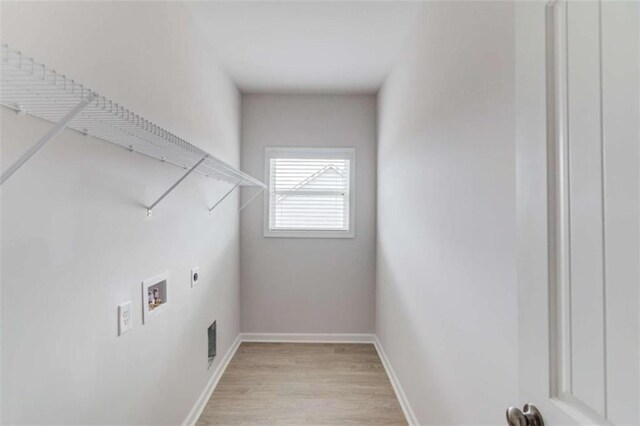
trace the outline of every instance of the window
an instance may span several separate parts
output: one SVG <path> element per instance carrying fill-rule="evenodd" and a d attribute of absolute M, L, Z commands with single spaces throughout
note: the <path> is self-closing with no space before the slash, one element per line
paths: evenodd
<path fill-rule="evenodd" d="M 354 237 L 353 210 L 353 180 L 355 157 L 355 150 L 351 148 L 266 148 L 265 167 L 269 189 L 269 195 L 266 199 L 264 234 L 269 237 L 307 237 L 350 238 Z"/>

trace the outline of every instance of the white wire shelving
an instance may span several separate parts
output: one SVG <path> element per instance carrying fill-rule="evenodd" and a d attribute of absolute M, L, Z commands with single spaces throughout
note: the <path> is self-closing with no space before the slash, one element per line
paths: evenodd
<path fill-rule="evenodd" d="M 6 45 L 1 45 L 0 90 L 0 104 L 10 108 L 21 114 L 28 114 L 51 122 L 55 125 L 13 164 L 3 172 L 0 181 L 0 186 L 34 155 L 60 132 L 67 128 L 186 170 L 185 174 L 164 193 L 147 207 L 147 214 L 151 216 L 151 211 L 192 172 L 229 183 L 234 186 L 208 210 L 211 211 L 235 189 L 240 186 L 255 186 L 262 192 L 266 188 L 263 183 L 137 114 L 62 74 L 39 63 Z"/>

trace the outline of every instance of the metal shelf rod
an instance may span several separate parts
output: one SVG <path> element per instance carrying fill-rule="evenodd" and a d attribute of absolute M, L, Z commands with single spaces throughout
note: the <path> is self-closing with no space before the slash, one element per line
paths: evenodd
<path fill-rule="evenodd" d="M 205 155 L 192 167 L 177 181 L 166 191 L 150 206 L 147 209 L 147 215 L 150 216 L 152 215 L 152 209 L 170 193 L 189 175 L 203 162 L 204 162 L 209 155 Z"/>
<path fill-rule="evenodd" d="M 90 93 L 86 98 L 82 100 L 59 122 L 52 127 L 46 134 L 41 137 L 39 141 L 26 152 L 1 175 L 0 180 L 0 186 L 32 157 L 36 154 L 50 141 L 57 135 L 64 130 L 71 120 L 77 116 L 96 96 L 94 93 Z"/>
<path fill-rule="evenodd" d="M 224 199 L 228 196 L 239 186 L 244 182 L 244 178 L 237 183 L 226 193 L 209 209 L 209 213 L 211 213 Z"/>
<path fill-rule="evenodd" d="M 261 187 L 259 191 L 246 202 L 245 204 L 240 207 L 239 211 L 241 211 L 246 207 L 257 197 L 266 189 L 263 187 Z"/>

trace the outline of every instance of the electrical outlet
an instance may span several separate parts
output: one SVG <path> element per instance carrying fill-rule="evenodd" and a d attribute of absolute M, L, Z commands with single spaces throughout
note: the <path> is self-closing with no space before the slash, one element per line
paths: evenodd
<path fill-rule="evenodd" d="M 118 335 L 121 335 L 128 331 L 132 328 L 132 317 L 131 319 L 132 309 L 131 311 L 132 302 L 128 301 L 118 306 L 118 318 L 119 320 Z"/>
<path fill-rule="evenodd" d="M 196 286 L 199 282 L 200 278 L 199 269 L 199 267 L 193 267 L 191 270 L 191 285 L 192 287 Z"/>

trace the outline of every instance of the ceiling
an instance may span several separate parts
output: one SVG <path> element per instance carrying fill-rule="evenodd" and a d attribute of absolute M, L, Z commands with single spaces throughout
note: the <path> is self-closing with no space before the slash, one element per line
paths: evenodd
<path fill-rule="evenodd" d="M 220 2 L 187 2 L 188 7 L 197 25 L 205 35 L 225 69 L 241 91 L 249 93 L 375 93 L 382 84 L 410 30 L 420 6 L 420 2 L 394 1 L 224 1 Z"/>

